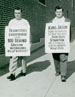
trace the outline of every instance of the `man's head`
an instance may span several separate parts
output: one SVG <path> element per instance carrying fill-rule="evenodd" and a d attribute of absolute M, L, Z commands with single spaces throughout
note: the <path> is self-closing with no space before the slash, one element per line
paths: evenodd
<path fill-rule="evenodd" d="M 16 9 L 15 7 L 14 14 L 15 18 L 18 20 L 20 20 L 22 17 L 22 9 L 21 9 L 17 7 Z"/>
<path fill-rule="evenodd" d="M 63 15 L 63 13 L 64 9 L 62 7 L 58 6 L 56 6 L 55 9 L 55 14 L 57 18 L 61 18 Z"/>

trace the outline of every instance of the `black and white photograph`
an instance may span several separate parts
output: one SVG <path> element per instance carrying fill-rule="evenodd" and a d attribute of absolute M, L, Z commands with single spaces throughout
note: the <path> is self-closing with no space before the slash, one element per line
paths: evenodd
<path fill-rule="evenodd" d="M 0 97 L 75 97 L 75 92 L 74 94 L 75 88 L 75 0 L 0 0 Z"/>

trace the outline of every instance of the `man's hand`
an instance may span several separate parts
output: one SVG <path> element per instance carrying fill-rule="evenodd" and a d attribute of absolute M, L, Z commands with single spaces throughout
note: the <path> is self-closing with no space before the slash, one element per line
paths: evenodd
<path fill-rule="evenodd" d="M 60 59 L 62 62 L 67 60 L 68 56 L 69 55 L 61 54 L 60 55 Z"/>

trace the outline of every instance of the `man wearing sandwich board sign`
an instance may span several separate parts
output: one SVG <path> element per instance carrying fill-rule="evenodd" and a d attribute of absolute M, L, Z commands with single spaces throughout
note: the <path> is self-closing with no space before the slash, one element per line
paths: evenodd
<path fill-rule="evenodd" d="M 54 61 L 56 74 L 54 75 L 58 76 L 61 75 L 61 81 L 63 82 L 67 81 L 66 80 L 67 66 L 68 54 L 70 51 L 70 20 L 64 17 L 63 14 L 64 11 L 62 7 L 58 6 L 56 6 L 55 9 L 55 13 L 56 17 L 48 23 L 46 24 L 45 39 L 45 52 L 48 53 L 52 53 Z"/>
<path fill-rule="evenodd" d="M 22 70 L 20 74 L 20 75 L 25 76 L 26 74 L 26 59 L 25 61 L 26 57 L 24 56 L 30 56 L 30 51 L 31 41 L 30 30 L 30 26 L 29 22 L 25 19 L 22 18 L 22 11 L 21 9 L 17 7 L 16 9 L 15 7 L 14 14 L 15 18 L 9 21 L 9 23 L 7 27 L 6 25 L 5 32 L 5 50 L 6 56 L 10 56 L 10 62 L 9 67 L 10 75 L 6 78 L 9 79 L 12 81 L 16 79 L 16 71 L 17 67 L 18 59 L 20 56 L 22 63 Z"/>

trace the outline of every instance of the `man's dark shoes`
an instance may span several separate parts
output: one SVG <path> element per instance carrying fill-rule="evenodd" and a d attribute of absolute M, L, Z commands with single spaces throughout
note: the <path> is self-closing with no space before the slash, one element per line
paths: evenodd
<path fill-rule="evenodd" d="M 61 80 L 62 82 L 66 82 L 66 76 L 61 76 Z"/>
<path fill-rule="evenodd" d="M 15 76 L 16 75 L 11 74 L 11 75 L 6 78 L 11 80 L 9 81 L 12 81 L 16 79 Z"/>
<path fill-rule="evenodd" d="M 58 76 L 60 75 L 60 72 L 56 72 L 55 75 Z"/>
<path fill-rule="evenodd" d="M 7 79 L 11 79 L 12 74 L 8 76 Z"/>

